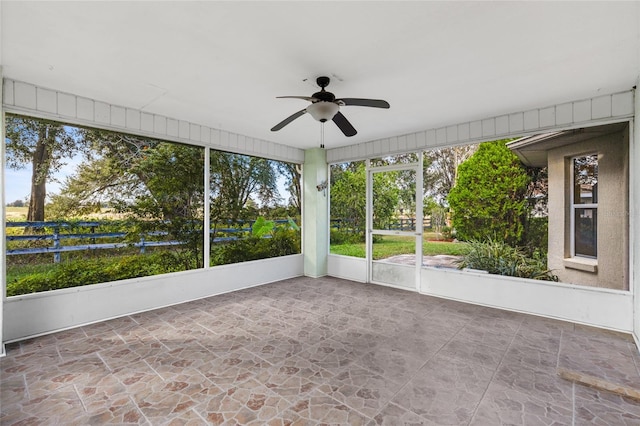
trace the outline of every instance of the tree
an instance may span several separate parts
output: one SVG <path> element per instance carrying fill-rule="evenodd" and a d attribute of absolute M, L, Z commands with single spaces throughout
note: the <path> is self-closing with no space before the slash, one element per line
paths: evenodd
<path fill-rule="evenodd" d="M 337 180 L 332 182 L 330 194 L 331 212 L 332 218 L 344 220 L 345 226 L 345 232 L 364 235 L 366 220 L 366 171 L 363 163 L 358 163 L 355 168 L 345 167 L 338 173 L 333 174 Z M 374 227 L 381 228 L 388 224 L 393 215 L 398 204 L 400 191 L 396 180 L 397 172 L 374 173 Z"/>
<path fill-rule="evenodd" d="M 211 218 L 216 224 L 221 220 L 236 221 L 240 219 L 250 219 L 243 216 L 243 210 L 253 196 L 264 205 L 269 205 L 279 199 L 277 188 L 275 168 L 274 162 L 267 159 L 212 150 L 210 158 L 211 204 Z"/>
<path fill-rule="evenodd" d="M 106 204 L 116 206 L 120 209 L 130 211 L 137 200 L 153 198 L 154 204 L 158 210 L 154 217 L 161 220 L 171 220 L 175 217 L 185 217 L 180 202 L 190 204 L 184 197 L 191 197 L 192 183 L 197 183 L 203 189 L 202 159 L 204 149 L 185 145 L 160 141 L 154 139 L 95 129 L 79 129 L 79 134 L 87 148 L 84 153 L 84 162 L 78 166 L 76 173 L 66 178 L 60 194 L 52 197 L 52 210 L 62 216 L 87 213 L 99 210 L 101 206 Z M 163 180 L 167 182 L 172 181 L 176 186 L 172 188 L 159 183 Z M 176 171 L 182 174 L 176 176 Z M 180 191 L 184 195 L 177 195 Z"/>
<path fill-rule="evenodd" d="M 280 172 L 286 179 L 286 187 L 290 194 L 289 204 L 296 208 L 297 211 L 300 212 L 302 203 L 301 202 L 302 198 L 301 183 L 301 174 L 299 170 L 299 165 L 292 163 L 279 162 L 277 167 Z"/>
<path fill-rule="evenodd" d="M 453 212 L 453 222 L 458 238 L 465 240 L 484 240 L 488 238 L 497 238 L 511 245 L 515 245 L 519 243 L 523 234 L 525 218 L 528 214 L 526 192 L 530 179 L 517 156 L 506 147 L 506 139 L 481 144 L 476 152 L 466 161 L 459 166 L 456 183 L 449 193 L 448 200 Z"/>
<path fill-rule="evenodd" d="M 160 230 L 168 232 L 170 238 L 183 242 L 182 248 L 190 251 L 197 267 L 201 266 L 203 258 L 200 254 L 203 243 L 203 222 L 204 178 L 203 174 L 204 152 L 203 148 L 95 129 L 82 129 L 80 133 L 87 148 L 83 164 L 79 165 L 75 173 L 67 177 L 63 184 L 60 194 L 53 196 L 51 210 L 60 217 L 97 211 L 105 204 L 126 215 L 133 224 L 131 238 L 137 241 L 140 233 Z"/>
<path fill-rule="evenodd" d="M 57 171 L 65 164 L 64 159 L 73 157 L 81 148 L 76 129 L 51 121 L 7 114 L 6 119 L 6 141 L 7 167 L 14 169 L 23 169 L 28 163 L 32 166 L 31 190 L 27 216 L 27 221 L 43 221 L 45 217 L 45 202 L 47 194 L 46 185 L 53 175 Z"/>
<path fill-rule="evenodd" d="M 424 195 L 431 197 L 440 204 L 446 202 L 448 194 L 455 185 L 457 168 L 465 161 L 477 150 L 478 144 L 469 145 L 429 150 L 424 153 Z"/>
<path fill-rule="evenodd" d="M 171 237 L 183 242 L 186 249 L 190 251 L 197 267 L 201 267 L 203 260 L 201 253 L 204 241 L 203 232 L 204 181 L 203 177 L 204 159 L 204 149 L 197 147 L 167 142 L 161 142 L 152 149 L 145 150 L 143 157 L 134 163 L 132 172 L 143 177 L 146 191 L 139 191 L 130 199 L 125 199 L 120 202 L 120 211 L 134 213 L 140 231 L 153 230 L 154 226 L 167 231 Z"/>
<path fill-rule="evenodd" d="M 7 204 L 8 207 L 24 207 L 25 205 L 24 201 L 22 200 L 14 200 L 16 201 Z"/>

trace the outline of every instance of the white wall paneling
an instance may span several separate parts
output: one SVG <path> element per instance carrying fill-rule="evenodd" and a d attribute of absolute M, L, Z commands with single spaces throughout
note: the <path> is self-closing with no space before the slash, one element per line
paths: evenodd
<path fill-rule="evenodd" d="M 432 129 L 391 138 L 375 140 L 352 146 L 334 148 L 327 151 L 327 159 L 329 163 L 335 163 L 359 160 L 376 156 L 399 154 L 415 150 L 409 144 L 397 143 L 397 141 L 415 139 L 417 148 L 425 149 L 467 144 L 511 137 L 525 136 L 548 131 L 586 126 L 632 118 L 634 113 L 634 94 L 632 90 L 553 106 L 535 109 Z"/>
<path fill-rule="evenodd" d="M 328 275 L 331 276 L 350 280 L 360 282 L 367 282 L 367 264 L 366 259 L 347 256 L 329 254 L 327 264 Z"/>
<path fill-rule="evenodd" d="M 479 273 L 467 272 L 449 269 L 423 268 L 421 293 L 428 295 L 530 314 L 563 320 L 630 333 L 633 327 L 633 296 L 631 292 L 612 290 L 558 283 L 554 283 Z"/>
<path fill-rule="evenodd" d="M 8 342 L 58 331 L 108 319 L 181 303 L 201 298 L 277 281 L 302 275 L 303 262 L 302 255 L 294 255 L 189 271 L 51 291 L 7 298 L 4 303 L 4 341 Z"/>
<path fill-rule="evenodd" d="M 28 83 L 8 79 L 4 79 L 2 100 L 4 111 L 13 113 L 60 121 L 71 124 L 93 127 L 201 146 L 237 153 L 296 163 L 303 163 L 305 151 L 265 140 L 253 139 L 237 134 L 207 127 L 199 124 L 116 105 L 36 86 Z M 251 139 L 251 143 L 246 142 Z"/>

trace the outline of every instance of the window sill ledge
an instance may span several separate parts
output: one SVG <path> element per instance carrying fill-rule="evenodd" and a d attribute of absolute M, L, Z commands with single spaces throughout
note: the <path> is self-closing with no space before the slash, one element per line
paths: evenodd
<path fill-rule="evenodd" d="M 598 263 L 597 259 L 584 258 L 580 257 L 573 257 L 571 258 L 565 258 L 563 261 L 565 268 L 574 269 L 587 272 L 593 273 L 597 273 L 597 269 Z"/>

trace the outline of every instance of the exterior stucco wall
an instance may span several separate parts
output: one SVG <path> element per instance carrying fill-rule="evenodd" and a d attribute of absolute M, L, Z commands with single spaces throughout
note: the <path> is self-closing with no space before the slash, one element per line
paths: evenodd
<path fill-rule="evenodd" d="M 597 287 L 622 290 L 629 290 L 629 198 L 629 131 L 628 127 L 622 131 L 597 137 L 581 142 L 552 149 L 548 153 L 549 191 L 549 228 L 548 265 L 562 282 Z M 571 157 L 595 153 L 598 153 L 598 188 L 597 269 L 593 272 L 583 271 L 567 265 L 570 258 L 571 235 L 570 211 Z M 580 258 L 574 258 L 575 263 L 580 264 Z"/>

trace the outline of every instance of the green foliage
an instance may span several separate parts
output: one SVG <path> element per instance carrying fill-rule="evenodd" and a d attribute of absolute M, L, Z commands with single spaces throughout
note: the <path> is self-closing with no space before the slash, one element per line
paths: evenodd
<path fill-rule="evenodd" d="M 331 218 L 338 218 L 342 220 L 341 228 L 342 232 L 354 234 L 364 234 L 366 219 L 366 178 L 364 164 L 358 163 L 354 168 L 341 171 L 331 182 L 330 196 Z M 333 165 L 332 169 L 338 167 Z"/>
<path fill-rule="evenodd" d="M 396 185 L 395 172 L 388 172 L 386 173 L 375 173 L 373 179 L 373 225 L 374 229 L 387 229 L 393 218 L 400 199 L 400 193 L 399 189 Z"/>
<path fill-rule="evenodd" d="M 453 238 L 453 235 L 451 227 L 447 226 L 443 226 L 441 230 L 441 234 L 443 238 L 449 240 Z"/>
<path fill-rule="evenodd" d="M 551 272 L 547 267 L 545 255 L 539 252 L 534 252 L 533 257 L 528 257 L 525 251 L 520 248 L 510 246 L 504 242 L 493 239 L 487 239 L 483 241 L 475 240 L 468 242 L 467 249 L 463 259 L 458 264 L 460 269 L 465 268 L 483 270 L 493 274 L 549 281 L 558 281 L 558 277 Z"/>
<path fill-rule="evenodd" d="M 364 231 L 366 223 L 366 172 L 364 163 L 358 163 L 337 171 L 332 171 L 331 194 L 330 200 L 331 206 L 331 217 L 342 219 L 342 232 L 364 235 Z M 392 219 L 399 201 L 401 192 L 396 180 L 398 176 L 396 172 L 374 173 L 373 195 L 374 199 L 374 228 L 384 228 Z"/>
<path fill-rule="evenodd" d="M 37 271 L 7 283 L 7 296 L 11 296 L 93 284 L 161 274 L 180 271 L 193 268 L 195 261 L 187 252 L 171 252 L 166 251 L 147 255 L 123 256 L 115 258 L 100 258 L 81 260 L 75 260 L 71 262 L 58 264 L 45 271 Z"/>
<path fill-rule="evenodd" d="M 424 191 L 431 199 L 435 200 L 439 203 L 446 203 L 447 198 L 450 191 L 455 185 L 458 166 L 469 158 L 478 149 L 476 144 L 430 150 L 424 152 Z"/>
<path fill-rule="evenodd" d="M 276 162 L 262 158 L 211 150 L 210 164 L 211 198 L 211 220 L 216 223 L 226 220 L 236 221 L 253 219 L 255 215 L 247 215 L 246 208 L 253 197 L 264 205 L 271 205 L 279 199 L 277 188 Z"/>
<path fill-rule="evenodd" d="M 430 213 L 431 222 L 431 226 L 436 233 L 444 237 L 443 229 L 446 227 L 447 211 L 444 207 L 436 206 L 431 209 Z"/>
<path fill-rule="evenodd" d="M 276 227 L 273 231 L 271 238 L 260 237 L 253 235 L 213 247 L 211 257 L 211 265 L 217 265 L 230 264 L 248 261 L 263 259 L 294 254 L 300 253 L 300 233 L 292 229 L 286 229 L 286 227 Z"/>
<path fill-rule="evenodd" d="M 164 248 L 147 254 L 119 255 L 83 258 L 84 252 L 80 252 L 66 262 L 58 264 L 15 265 L 10 268 L 7 274 L 7 296 L 17 295 L 100 283 L 194 269 L 202 266 L 202 258 L 191 250 L 184 249 L 184 245 L 173 249 Z M 228 264 L 300 253 L 300 236 L 299 227 L 293 221 L 274 227 L 272 221 L 267 221 L 262 218 L 258 221 L 259 235 L 250 235 L 233 242 L 213 247 L 212 265 Z M 37 255 L 40 263 L 43 255 L 50 262 L 51 254 Z M 126 229 L 135 229 L 135 225 L 128 224 Z M 154 222 L 149 222 L 150 230 Z M 266 234 L 262 233 L 267 230 L 271 230 Z M 88 239 L 92 235 L 87 233 Z"/>
<path fill-rule="evenodd" d="M 293 218 L 289 217 L 288 216 L 287 221 L 288 228 L 292 229 L 295 231 L 300 231 L 300 227 L 297 224 Z"/>
<path fill-rule="evenodd" d="M 275 222 L 266 220 L 264 217 L 258 217 L 254 223 L 252 227 L 251 235 L 255 237 L 261 238 L 272 233 L 275 228 Z"/>
<path fill-rule="evenodd" d="M 453 225 L 460 240 L 481 240 L 489 237 L 501 239 L 508 244 L 514 245 L 520 243 L 524 230 L 523 223 L 528 213 L 525 194 L 529 182 L 529 178 L 517 156 L 506 147 L 507 139 L 482 143 L 474 154 L 458 167 L 458 176 L 456 184 L 449 193 L 448 200 L 452 210 Z"/>
<path fill-rule="evenodd" d="M 331 228 L 330 233 L 330 244 L 332 245 L 352 244 L 363 243 L 365 239 L 364 233 L 355 233 L 339 228 Z"/>
<path fill-rule="evenodd" d="M 276 162 L 276 167 L 285 180 L 286 189 L 289 191 L 290 197 L 287 204 L 299 213 L 302 203 L 302 195 L 300 166 L 292 163 L 280 162 Z"/>
<path fill-rule="evenodd" d="M 526 222 L 523 238 L 524 248 L 528 253 L 532 254 L 537 251 L 538 251 L 546 255 L 548 244 L 548 217 L 529 217 Z"/>
<path fill-rule="evenodd" d="M 131 194 L 117 203 L 117 210 L 128 215 L 135 226 L 135 232 L 131 233 L 133 239 L 138 239 L 138 235 L 157 230 L 169 232 L 168 238 L 183 242 L 185 248 L 189 250 L 198 261 L 198 267 L 202 266 L 203 224 L 202 216 L 204 189 L 202 174 L 204 163 L 204 149 L 161 141 L 151 148 L 143 149 L 144 153 L 132 165 L 130 171 L 143 180 L 145 189 Z"/>

